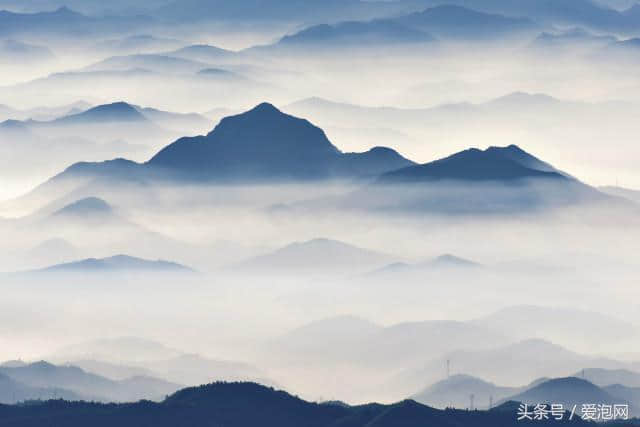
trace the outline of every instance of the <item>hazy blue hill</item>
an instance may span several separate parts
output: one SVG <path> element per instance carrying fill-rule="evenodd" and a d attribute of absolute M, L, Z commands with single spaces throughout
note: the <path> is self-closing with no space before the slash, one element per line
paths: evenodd
<path fill-rule="evenodd" d="M 583 404 L 596 402 L 600 404 L 629 404 L 628 400 L 621 400 L 611 395 L 601 388 L 583 379 L 572 377 L 549 380 L 512 397 L 508 399 L 534 405 L 540 403 L 552 403 L 563 404 L 565 408 L 572 408 L 576 404 L 579 413 Z M 635 408 L 630 408 L 633 414 Z"/>
<path fill-rule="evenodd" d="M 193 272 L 192 269 L 176 263 L 160 260 L 152 261 L 124 255 L 117 255 L 112 257 L 99 259 L 87 259 L 79 261 L 51 266 L 37 271 L 43 273 L 66 273 L 81 272 L 85 273 L 128 272 L 138 271 L 139 272 L 169 272 L 182 273 Z"/>
<path fill-rule="evenodd" d="M 616 38 L 612 36 L 594 34 L 582 28 L 574 28 L 558 33 L 544 32 L 537 36 L 530 46 L 531 48 L 540 49 L 544 53 L 544 49 L 555 48 L 562 48 L 573 49 L 577 47 L 581 47 L 594 48 L 615 42 Z"/>
<path fill-rule="evenodd" d="M 177 390 L 181 386 L 151 377 L 144 377 L 138 376 L 118 381 L 114 381 L 101 376 L 89 373 L 75 366 L 58 366 L 42 361 L 23 366 L 11 368 L 7 367 L 0 367 L 0 374 L 31 388 L 68 390 L 85 399 L 97 399 L 101 401 L 133 401 L 144 398 L 149 399 L 159 399 Z M 31 396 L 36 399 L 39 396 Z"/>
<path fill-rule="evenodd" d="M 527 17 L 541 23 L 561 25 L 577 25 L 592 29 L 623 31 L 631 31 L 638 28 L 639 23 L 631 15 L 612 9 L 589 0 L 556 0 L 552 2 L 541 0 L 510 1 L 500 0 L 487 0 L 480 2 L 473 0 L 451 0 L 447 2 L 454 4 L 487 12 L 496 13 L 514 17 Z"/>
<path fill-rule="evenodd" d="M 232 267 L 232 270 L 251 274 L 260 273 L 267 273 L 287 275 L 296 275 L 302 272 L 309 274 L 351 274 L 364 271 L 378 265 L 382 265 L 390 260 L 390 256 L 385 254 L 362 248 L 339 241 L 321 238 L 303 242 L 296 242 L 283 247 L 270 253 L 252 258 Z"/>
<path fill-rule="evenodd" d="M 214 46 L 203 44 L 197 44 L 184 47 L 167 53 L 167 56 L 182 58 L 207 63 L 214 63 L 218 61 L 238 56 L 238 53 Z"/>
<path fill-rule="evenodd" d="M 454 5 L 442 5 L 395 19 L 395 21 L 405 26 L 427 32 L 441 38 L 457 38 L 478 39 L 509 35 L 524 31 L 531 31 L 538 26 L 526 18 L 514 18 L 496 14 L 490 14 Z"/>
<path fill-rule="evenodd" d="M 466 375 L 454 375 L 449 378 L 438 382 L 428 387 L 414 395 L 413 399 L 426 405 L 440 408 L 453 407 L 462 409 L 470 407 L 470 395 L 473 394 L 475 398 L 475 405 L 480 408 L 487 408 L 491 399 L 495 402 L 513 394 L 517 393 L 518 389 L 510 387 L 501 387 L 494 384 L 472 376 Z"/>
<path fill-rule="evenodd" d="M 618 384 L 614 384 L 603 387 L 603 390 L 615 398 L 623 401 L 627 401 L 631 403 L 636 409 L 640 408 L 640 387 L 629 387 L 624 385 Z M 638 416 L 638 411 L 633 415 Z"/>
<path fill-rule="evenodd" d="M 385 277 L 389 275 L 406 274 L 417 274 L 441 271 L 465 271 L 482 267 L 482 265 L 470 260 L 459 257 L 449 254 L 444 254 L 437 257 L 421 262 L 412 264 L 406 263 L 393 263 L 371 272 L 367 273 L 367 277 L 373 278 L 380 277 Z"/>
<path fill-rule="evenodd" d="M 343 166 L 339 168 L 341 174 L 355 176 L 376 176 L 384 171 L 399 169 L 405 167 L 415 164 L 414 162 L 399 155 L 395 150 L 385 147 L 375 147 L 364 153 L 344 153 L 341 162 Z"/>
<path fill-rule="evenodd" d="M 0 41 L 0 63 L 15 63 L 30 64 L 53 60 L 55 57 L 52 51 L 47 47 L 30 44 L 19 41 L 17 40 L 10 39 L 6 40 Z"/>
<path fill-rule="evenodd" d="M 492 147 L 486 150 L 470 149 L 460 152 L 446 158 L 422 165 L 405 168 L 385 174 L 380 178 L 380 183 L 406 183 L 425 182 L 441 180 L 482 181 L 509 181 L 528 178 L 564 179 L 563 174 L 539 170 L 524 164 L 520 157 L 522 154 L 514 152 L 518 147 L 512 146 L 507 148 Z"/>
<path fill-rule="evenodd" d="M 354 177 L 353 173 L 365 172 L 368 176 L 378 174 L 385 170 L 392 170 L 402 163 L 412 164 L 391 150 L 383 151 L 379 149 L 368 153 L 343 155 L 328 139 L 323 131 L 306 120 L 284 114 L 271 104 L 263 103 L 245 113 L 225 118 L 206 136 L 182 138 L 164 148 L 147 163 L 147 167 L 172 171 L 187 177 L 195 177 L 203 179 L 242 180 L 248 181 L 260 179 L 318 179 L 334 177 Z"/>
<path fill-rule="evenodd" d="M 0 11 L 0 36 L 7 37 L 18 35 L 43 35 L 72 36 L 96 34 L 108 34 L 135 28 L 137 26 L 149 24 L 150 20 L 141 16 L 123 17 L 108 17 L 94 18 L 73 11 L 66 7 L 61 7 L 53 11 L 40 11 L 33 13 L 18 13 L 6 11 Z"/>
<path fill-rule="evenodd" d="M 212 65 L 207 63 L 163 54 L 133 54 L 129 55 L 114 56 L 103 60 L 84 68 L 83 71 L 88 72 L 111 71 L 123 71 L 139 69 L 151 71 L 157 73 L 178 73 L 191 75 Z"/>
<path fill-rule="evenodd" d="M 515 427 L 523 423 L 516 421 L 515 414 L 507 410 L 486 412 L 476 411 L 437 410 L 409 400 L 390 405 L 373 404 L 358 406 L 329 405 L 308 402 L 284 392 L 251 383 L 217 383 L 181 390 L 169 397 L 162 403 L 143 402 L 115 405 L 106 405 L 78 402 L 52 401 L 21 406 L 0 406 L 0 426 L 24 427 L 41 426 L 43 422 L 70 427 L 83 426 L 104 427 L 116 425 L 126 427 L 146 425 L 157 427 L 191 425 L 206 427 L 224 426 L 229 427 L 259 426 L 264 427 L 405 427 L 426 426 L 451 427 L 471 426 L 484 427 Z M 549 421 L 540 421 L 535 424 L 565 424 Z M 572 425 L 587 424 L 577 420 Z"/>
<path fill-rule="evenodd" d="M 94 197 L 89 197 L 74 202 L 53 213 L 53 216 L 58 217 L 77 217 L 100 216 L 110 216 L 114 214 L 114 210 L 107 202 L 102 199 Z"/>
<path fill-rule="evenodd" d="M 603 387 L 614 385 L 620 385 L 632 388 L 640 388 L 640 373 L 624 369 L 613 369 L 589 368 L 575 373 L 573 376 L 583 378 L 594 384 Z"/>
<path fill-rule="evenodd" d="M 317 46 L 324 45 L 328 47 L 338 48 L 345 45 L 360 44 L 364 47 L 371 47 L 368 43 L 382 44 L 397 43 L 421 43 L 433 41 L 433 37 L 425 32 L 410 28 L 389 20 L 380 20 L 367 22 L 344 22 L 332 25 L 326 24 L 311 27 L 289 36 L 285 36 L 277 45 L 284 46 Z"/>
<path fill-rule="evenodd" d="M 144 115 L 139 112 L 135 107 L 125 102 L 117 102 L 115 103 L 102 105 L 91 108 L 83 112 L 59 118 L 49 123 L 59 125 L 71 125 L 95 123 L 120 122 L 143 122 L 147 120 Z"/>
<path fill-rule="evenodd" d="M 519 336 L 521 330 L 534 322 L 539 328 L 529 336 L 549 339 L 569 346 L 587 351 L 590 347 L 587 343 L 594 338 L 604 345 L 614 345 L 627 340 L 632 341 L 638 338 L 638 329 L 635 325 L 601 313 L 576 309 L 569 307 L 549 307 L 530 305 L 519 305 L 505 308 L 473 321 L 474 323 L 503 333 L 509 336 L 515 337 Z M 606 372 L 593 371 L 595 379 L 601 374 L 606 377 Z M 614 381 L 603 385 L 615 383 Z"/>
<path fill-rule="evenodd" d="M 46 400 L 51 399 L 80 400 L 80 396 L 70 391 L 59 388 L 41 388 L 28 386 L 14 380 L 4 374 L 0 373 L 0 404 L 13 404 L 19 402 L 30 400 L 41 399 Z M 1 367 L 10 367 L 4 364 Z"/>

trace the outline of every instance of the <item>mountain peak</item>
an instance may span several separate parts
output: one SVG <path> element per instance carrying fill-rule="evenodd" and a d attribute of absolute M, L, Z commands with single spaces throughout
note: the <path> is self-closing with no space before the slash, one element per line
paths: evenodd
<path fill-rule="evenodd" d="M 54 215 L 65 215 L 71 214 L 75 215 L 79 214 L 84 215 L 94 213 L 106 214 L 113 212 L 111 207 L 105 200 L 95 197 L 88 197 L 72 203 L 57 211 Z"/>
<path fill-rule="evenodd" d="M 118 122 L 142 122 L 147 120 L 143 114 L 134 106 L 122 101 L 100 105 L 89 109 L 80 113 L 70 115 L 54 120 L 53 123 L 58 124 L 86 124 L 95 123 Z"/>
<path fill-rule="evenodd" d="M 413 166 L 384 174 L 381 179 L 382 183 L 431 181 L 436 180 L 493 181 L 509 181 L 528 178 L 565 178 L 562 174 L 556 171 L 550 166 L 525 152 L 515 145 L 505 147 L 494 147 L 484 150 L 472 148 L 459 152 L 448 157 L 418 166 Z M 545 165 L 544 169 L 539 165 Z"/>

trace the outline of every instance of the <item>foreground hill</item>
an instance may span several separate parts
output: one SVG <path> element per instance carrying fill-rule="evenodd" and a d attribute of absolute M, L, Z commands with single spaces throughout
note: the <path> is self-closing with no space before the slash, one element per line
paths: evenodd
<path fill-rule="evenodd" d="M 123 427 L 147 425 L 156 427 L 197 425 L 203 427 L 213 426 L 239 427 L 255 426 L 268 427 L 376 427 L 431 426 L 446 427 L 450 426 L 505 427 L 522 425 L 516 419 L 516 414 L 509 411 L 473 411 L 437 410 L 412 401 L 405 401 L 390 405 L 373 404 L 352 407 L 344 405 L 322 404 L 307 402 L 284 392 L 251 383 L 216 383 L 214 384 L 181 390 L 160 403 L 144 402 L 116 405 L 106 405 L 78 402 L 53 401 L 21 406 L 0 406 L 0 426 L 24 427 L 39 426 L 46 424 L 70 427 L 90 425 L 96 427 L 119 425 Z M 539 421 L 540 424 L 562 424 L 549 421 Z M 583 424 L 580 420 L 571 424 Z"/>

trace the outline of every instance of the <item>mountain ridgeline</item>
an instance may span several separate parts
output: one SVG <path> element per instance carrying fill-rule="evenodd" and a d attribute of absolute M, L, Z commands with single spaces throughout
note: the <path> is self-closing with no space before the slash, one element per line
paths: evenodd
<path fill-rule="evenodd" d="M 162 149 L 147 162 L 141 163 L 120 159 L 98 163 L 83 162 L 73 165 L 41 187 L 39 193 L 47 192 L 58 183 L 67 182 L 67 178 L 80 179 L 86 183 L 97 181 L 115 183 L 147 182 L 223 184 L 306 183 L 326 180 L 369 181 L 372 185 L 365 185 L 355 192 L 334 201 L 338 208 L 357 209 L 483 213 L 525 211 L 535 208 L 617 200 L 585 184 L 514 145 L 483 150 L 472 148 L 426 164 L 418 164 L 388 147 L 376 147 L 361 153 L 344 153 L 330 142 L 323 130 L 306 120 L 283 113 L 271 104 L 262 103 L 249 111 L 225 118 L 207 135 L 181 138 Z M 327 207 L 323 201 L 319 207 Z M 400 187 L 407 191 L 396 191 Z"/>
<path fill-rule="evenodd" d="M 410 400 L 388 405 L 372 404 L 357 406 L 329 403 L 312 403 L 286 393 L 252 383 L 216 383 L 208 385 L 180 390 L 159 403 L 145 401 L 129 404 L 102 404 L 82 402 L 51 401 L 15 406 L 0 406 L 0 426 L 25 427 L 40 426 L 44 423 L 70 427 L 91 425 L 96 427 L 117 425 L 125 427 L 131 426 L 150 425 L 159 427 L 183 425 L 241 427 L 253 426 L 274 427 L 392 427 L 432 425 L 446 427 L 473 425 L 478 427 L 519 426 L 515 410 L 497 408 L 491 411 L 437 410 Z M 535 421 L 536 424 L 564 424 L 570 421 Z M 570 424 L 587 425 L 585 421 L 575 420 Z"/>
<path fill-rule="evenodd" d="M 414 164 L 391 149 L 378 148 L 365 153 L 345 154 L 332 145 L 323 131 L 306 120 L 284 114 L 270 104 L 264 103 L 245 113 L 225 118 L 209 135 L 190 138 L 182 138 L 162 150 L 146 164 L 153 168 L 162 168 L 184 175 L 202 178 L 229 180 L 280 179 L 317 179 L 366 175 L 371 176 Z"/>

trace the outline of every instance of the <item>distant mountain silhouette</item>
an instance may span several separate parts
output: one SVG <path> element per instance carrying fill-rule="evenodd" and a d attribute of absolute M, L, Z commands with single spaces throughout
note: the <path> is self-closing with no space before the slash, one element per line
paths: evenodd
<path fill-rule="evenodd" d="M 63 125 L 96 123 L 115 122 L 141 122 L 147 119 L 136 108 L 129 104 L 124 102 L 117 102 L 115 103 L 102 105 L 91 108 L 81 113 L 67 116 L 55 120 L 50 124 Z"/>
<path fill-rule="evenodd" d="M 316 179 L 336 177 L 352 177 L 354 173 L 366 171 L 366 175 L 376 175 L 385 171 L 396 169 L 400 165 L 413 163 L 391 150 L 378 150 L 362 154 L 343 154 L 329 141 L 323 131 L 305 120 L 284 114 L 272 105 L 264 103 L 245 113 L 223 119 L 209 135 L 190 138 L 182 138 L 162 150 L 147 163 L 147 167 L 165 169 L 186 177 L 197 177 L 207 179 L 237 180 L 280 179 Z"/>
<path fill-rule="evenodd" d="M 72 203 L 53 213 L 53 216 L 60 217 L 76 217 L 99 216 L 109 216 L 113 214 L 114 210 L 107 202 L 102 199 L 94 197 L 88 197 Z"/>
<path fill-rule="evenodd" d="M 324 47 L 338 48 L 348 45 L 359 45 L 363 47 L 372 47 L 371 42 L 378 46 L 386 44 L 409 43 L 423 43 L 433 41 L 433 37 L 425 32 L 410 28 L 389 20 L 380 20 L 367 22 L 344 22 L 332 25 L 327 24 L 310 27 L 292 35 L 286 36 L 279 41 L 278 46 L 299 47 L 326 46 Z"/>
<path fill-rule="evenodd" d="M 484 379 L 499 384 L 513 384 L 513 379 L 518 378 L 522 383 L 543 377 L 562 377 L 577 370 L 582 366 L 600 366 L 610 369 L 619 369 L 629 365 L 623 362 L 607 359 L 600 359 L 573 352 L 547 341 L 539 339 L 529 339 L 515 343 L 483 350 L 459 350 L 453 351 L 428 363 L 417 369 L 411 368 L 398 375 L 392 384 L 403 384 L 417 390 L 442 378 L 442 366 L 450 359 L 453 373 L 463 373 Z M 461 344 L 458 348 L 464 348 Z"/>
<path fill-rule="evenodd" d="M 0 63 L 5 64 L 34 64 L 53 60 L 55 57 L 51 50 L 46 47 L 34 45 L 11 39 L 0 41 Z"/>
<path fill-rule="evenodd" d="M 182 58 L 206 63 L 215 63 L 221 60 L 229 59 L 238 55 L 236 52 L 231 51 L 214 46 L 200 44 L 198 45 L 192 45 L 184 47 L 174 51 L 168 52 L 167 56 Z"/>
<path fill-rule="evenodd" d="M 132 30 L 137 26 L 149 23 L 149 19 L 141 16 L 121 17 L 106 16 L 98 18 L 86 16 L 73 11 L 66 7 L 61 7 L 53 11 L 30 13 L 20 13 L 5 11 L 0 11 L 0 37 L 14 37 L 18 35 L 36 35 L 63 36 L 99 34 L 115 34 L 119 31 Z"/>
<path fill-rule="evenodd" d="M 564 179 L 563 174 L 538 169 L 539 160 L 529 155 L 513 144 L 507 147 L 491 147 L 486 150 L 471 149 L 460 152 L 446 158 L 422 165 L 410 167 L 384 174 L 381 178 L 380 183 L 398 183 L 425 182 L 441 180 L 482 181 L 509 181 L 530 178 Z"/>
<path fill-rule="evenodd" d="M 572 377 L 548 380 L 542 383 L 517 395 L 512 396 L 507 400 L 512 400 L 534 405 L 540 403 L 555 403 L 564 405 L 565 408 L 572 408 L 577 404 L 577 412 L 582 413 L 582 404 L 589 404 L 595 402 L 599 404 L 629 404 L 628 400 L 622 400 L 611 395 L 601 388 L 583 379 Z M 636 413 L 634 408 L 630 408 L 632 414 Z"/>
<path fill-rule="evenodd" d="M 542 53 L 545 49 L 556 48 L 576 49 L 576 47 L 584 49 L 585 48 L 591 49 L 604 46 L 615 42 L 616 38 L 612 36 L 594 34 L 581 28 L 574 28 L 572 29 L 557 33 L 543 32 L 532 42 L 530 47 L 536 49 L 540 49 Z"/>
<path fill-rule="evenodd" d="M 375 368 L 396 370 L 398 366 L 420 366 L 424 361 L 459 348 L 489 349 L 510 342 L 504 337 L 489 330 L 462 322 L 444 321 L 407 322 L 382 327 L 362 319 L 348 316 L 341 316 L 313 322 L 284 335 L 271 342 L 266 351 L 280 363 L 316 363 L 328 365 L 334 364 L 355 363 L 361 367 L 366 366 Z M 420 383 L 416 388 L 408 387 L 411 393 L 425 385 L 419 378 L 429 378 L 417 375 L 412 378 Z"/>
<path fill-rule="evenodd" d="M 380 276 L 386 276 L 390 274 L 415 273 L 434 272 L 446 270 L 457 270 L 462 271 L 481 267 L 481 265 L 475 262 L 449 254 L 445 254 L 423 262 L 413 264 L 405 263 L 393 263 L 368 273 L 367 276 L 374 278 Z"/>
<path fill-rule="evenodd" d="M 624 346 L 624 342 L 634 342 L 638 337 L 639 331 L 637 326 L 610 316 L 591 311 L 581 310 L 569 307 L 549 307 L 530 305 L 519 305 L 502 309 L 485 317 L 474 320 L 473 323 L 501 332 L 509 336 L 518 337 L 522 329 L 533 322 L 539 327 L 529 335 L 538 338 L 551 340 L 586 352 L 591 348 L 588 343 L 593 339 L 607 346 Z M 564 373 L 569 375 L 571 371 Z"/>
<path fill-rule="evenodd" d="M 514 427 L 523 424 L 516 420 L 515 413 L 508 410 L 494 411 L 481 411 L 437 410 L 409 400 L 390 405 L 374 404 L 359 406 L 311 403 L 286 393 L 252 383 L 216 383 L 208 385 L 180 390 L 160 403 L 145 402 L 123 405 L 103 405 L 88 403 L 70 403 L 62 401 L 52 401 L 20 406 L 0 406 L 0 426 L 29 427 L 40 425 L 42 420 L 67 427 L 86 426 L 103 427 L 116 425 L 126 427 L 149 425 L 159 427 L 183 425 L 238 427 L 256 426 L 269 427 L 381 427 L 439 426 Z M 540 425 L 569 423 L 564 422 L 539 421 Z M 588 425 L 576 419 L 571 425 Z"/>
<path fill-rule="evenodd" d="M 70 391 L 59 388 L 47 388 L 31 387 L 16 381 L 4 374 L 0 372 L 0 404 L 13 404 L 25 401 L 39 399 L 47 400 L 51 399 L 80 400 L 80 396 Z M 10 367 L 4 364 L 1 367 Z"/>
<path fill-rule="evenodd" d="M 469 408 L 470 404 L 470 394 L 474 395 L 474 403 L 477 408 L 487 410 L 491 399 L 496 402 L 516 393 L 518 389 L 510 387 L 500 387 L 475 377 L 460 374 L 451 376 L 451 377 L 436 383 L 430 386 L 413 396 L 415 400 L 426 405 L 439 408 L 445 408 L 450 407 L 462 409 Z"/>
<path fill-rule="evenodd" d="M 381 265 L 390 260 L 390 256 L 344 243 L 339 241 L 327 239 L 316 239 L 308 241 L 292 243 L 271 253 L 250 259 L 232 267 L 232 270 L 247 273 L 267 273 L 287 275 L 297 275 L 303 273 L 320 275 L 331 274 L 352 274 L 364 271 L 377 265 Z"/>
<path fill-rule="evenodd" d="M 455 5 L 441 5 L 395 19 L 393 20 L 407 27 L 431 33 L 440 38 L 463 38 L 471 40 L 496 37 L 503 37 L 520 32 L 534 30 L 538 25 L 526 18 L 516 18 L 482 12 Z"/>
<path fill-rule="evenodd" d="M 52 266 L 36 271 L 42 273 L 106 273 L 129 272 L 168 273 L 184 273 L 193 272 L 192 269 L 176 263 L 161 260 L 151 261 L 124 255 L 117 255 L 112 257 L 99 259 L 87 259 L 79 261 Z"/>
<path fill-rule="evenodd" d="M 145 70 L 157 73 L 184 74 L 191 75 L 205 68 L 212 67 L 209 63 L 197 61 L 180 57 L 175 57 L 163 54 L 133 54 L 131 55 L 124 55 L 114 56 L 100 61 L 84 68 L 83 71 L 87 72 L 106 71 L 123 71 L 136 69 Z"/>
<path fill-rule="evenodd" d="M 0 374 L 31 387 L 43 389 L 51 389 L 68 390 L 85 399 L 96 399 L 102 401 L 128 401 L 142 399 L 159 399 L 177 390 L 180 386 L 158 379 L 143 377 L 134 377 L 119 381 L 115 381 L 93 374 L 88 373 L 79 368 L 72 366 L 58 366 L 42 361 L 18 367 L 0 367 Z M 39 396 L 31 396 L 31 399 L 35 399 Z"/>
<path fill-rule="evenodd" d="M 577 372 L 571 376 L 585 379 L 592 383 L 601 387 L 605 387 L 617 384 L 631 388 L 640 388 L 640 373 L 624 369 L 612 369 L 592 368 L 588 368 Z"/>

